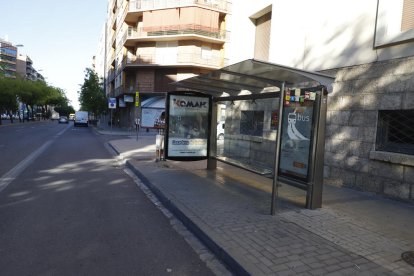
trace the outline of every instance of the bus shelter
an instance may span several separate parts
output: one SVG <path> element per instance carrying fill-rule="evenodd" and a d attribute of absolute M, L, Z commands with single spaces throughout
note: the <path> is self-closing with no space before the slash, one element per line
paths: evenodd
<path fill-rule="evenodd" d="M 200 106 L 204 104 L 195 100 L 197 96 L 210 98 L 212 104 L 208 107 L 210 116 L 208 126 L 207 169 L 215 169 L 219 160 L 273 178 L 272 193 L 271 214 L 275 213 L 279 182 L 306 190 L 306 208 L 313 209 L 322 207 L 322 192 L 324 159 L 325 125 L 327 105 L 327 95 L 331 90 L 333 78 L 327 75 L 252 59 L 250 59 L 201 75 L 175 82 L 180 91 L 188 91 L 187 96 Z M 217 131 L 222 128 L 224 132 L 224 139 L 220 141 Z M 173 96 L 168 98 L 177 107 L 178 98 Z M 176 117 L 181 119 L 181 115 Z"/>

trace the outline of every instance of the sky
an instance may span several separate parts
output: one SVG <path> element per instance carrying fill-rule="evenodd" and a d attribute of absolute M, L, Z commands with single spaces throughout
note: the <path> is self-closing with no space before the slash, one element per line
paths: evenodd
<path fill-rule="evenodd" d="M 105 22 L 107 9 L 107 0 L 71 0 L 67 1 L 45 0 L 0 0 L 0 38 L 5 39 L 15 45 L 21 44 L 24 46 L 18 48 L 18 53 L 27 54 L 33 62 L 33 67 L 43 75 L 48 84 L 65 90 L 66 95 L 75 109 L 79 109 L 78 92 L 84 81 L 85 69 L 92 67 L 92 58 L 97 52 L 99 39 Z"/>

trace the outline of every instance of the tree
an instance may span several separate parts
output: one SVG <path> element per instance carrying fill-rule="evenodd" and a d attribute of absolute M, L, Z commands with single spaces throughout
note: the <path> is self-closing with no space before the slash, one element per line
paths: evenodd
<path fill-rule="evenodd" d="M 18 109 L 18 101 L 19 101 L 25 104 L 28 112 L 30 112 L 29 105 L 33 113 L 35 107 L 40 110 L 41 107 L 42 116 L 45 118 L 48 113 L 47 106 L 53 105 L 56 107 L 71 111 L 74 108 L 69 106 L 69 101 L 66 97 L 64 90 L 47 85 L 44 81 L 30 81 L 19 77 L 13 78 L 8 78 L 0 76 L 0 112 L 5 113 L 14 114 Z"/>
<path fill-rule="evenodd" d="M 92 69 L 86 67 L 85 74 L 84 83 L 82 84 L 81 89 L 78 93 L 79 93 L 79 100 L 81 107 L 81 109 L 87 111 L 91 112 L 95 115 L 99 115 L 103 113 L 107 110 L 107 100 L 104 91 L 97 75 Z"/>
<path fill-rule="evenodd" d="M 13 82 L 13 79 L 7 78 L 3 78 L 1 79 L 0 80 L 0 113 L 8 113 L 9 115 L 15 113 L 18 107 L 16 90 L 15 87 L 15 82 Z M 1 116 L 0 118 L 0 125 L 1 123 Z M 12 121 L 12 116 L 11 119 Z"/>

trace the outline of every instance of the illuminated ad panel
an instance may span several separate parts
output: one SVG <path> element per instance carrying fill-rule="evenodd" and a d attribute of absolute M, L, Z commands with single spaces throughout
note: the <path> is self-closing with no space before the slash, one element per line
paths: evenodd
<path fill-rule="evenodd" d="M 174 160 L 189 161 L 207 159 L 209 150 L 209 141 L 211 106 L 211 97 L 207 95 L 195 92 L 169 92 L 167 98 L 167 120 L 166 124 L 167 128 L 166 133 L 167 138 L 166 149 L 166 158 Z"/>
<path fill-rule="evenodd" d="M 314 89 L 296 89 L 292 91 L 287 89 L 285 92 L 284 106 L 282 120 L 281 141 L 280 148 L 279 171 L 280 175 L 308 182 L 309 176 L 310 158 L 313 140 L 314 118 L 314 105 L 316 97 L 316 93 Z"/>

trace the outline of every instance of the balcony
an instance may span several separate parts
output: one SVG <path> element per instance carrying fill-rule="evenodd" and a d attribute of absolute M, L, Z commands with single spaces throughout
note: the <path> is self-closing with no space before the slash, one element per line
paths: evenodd
<path fill-rule="evenodd" d="M 16 65 L 14 64 L 3 64 L 3 69 L 6 71 L 10 71 L 14 72 L 18 71 L 16 69 Z"/>
<path fill-rule="evenodd" d="M 222 58 L 218 56 L 214 56 L 207 58 L 203 57 L 200 53 L 188 52 L 190 53 L 180 53 L 175 55 L 140 55 L 136 57 L 130 58 L 124 58 L 123 63 L 123 68 L 127 67 L 148 66 L 164 66 L 185 67 L 190 66 L 207 68 L 208 69 L 217 69 L 223 67 L 227 65 L 227 60 Z"/>
<path fill-rule="evenodd" d="M 192 39 L 212 43 L 224 43 L 229 36 L 229 32 L 224 30 L 193 24 L 187 24 L 185 25 L 155 26 L 156 27 L 128 28 L 128 29 L 123 36 L 123 44 L 126 46 L 134 46 L 136 42 L 149 41 L 156 41 L 169 40 L 168 37 L 172 40 L 188 40 Z"/>
<path fill-rule="evenodd" d="M 135 92 L 139 89 L 133 86 L 127 87 L 126 85 L 122 85 L 114 89 L 114 97 L 118 97 L 123 95 L 124 94 L 135 94 Z"/>
<path fill-rule="evenodd" d="M 226 13 L 230 11 L 230 7 L 231 3 L 229 1 L 221 0 L 160 0 L 156 1 L 152 0 L 130 0 L 128 11 L 131 12 L 142 12 L 142 11 L 159 9 L 174 8 L 188 6 L 200 6 L 204 8 L 208 8 L 220 11 Z"/>
<path fill-rule="evenodd" d="M 114 33 L 111 38 L 111 44 L 110 44 L 112 48 L 115 48 L 116 36 L 116 34 Z"/>
<path fill-rule="evenodd" d="M 107 77 L 109 82 L 113 81 L 115 77 L 115 71 L 112 69 L 111 68 L 108 72 L 108 77 Z"/>

